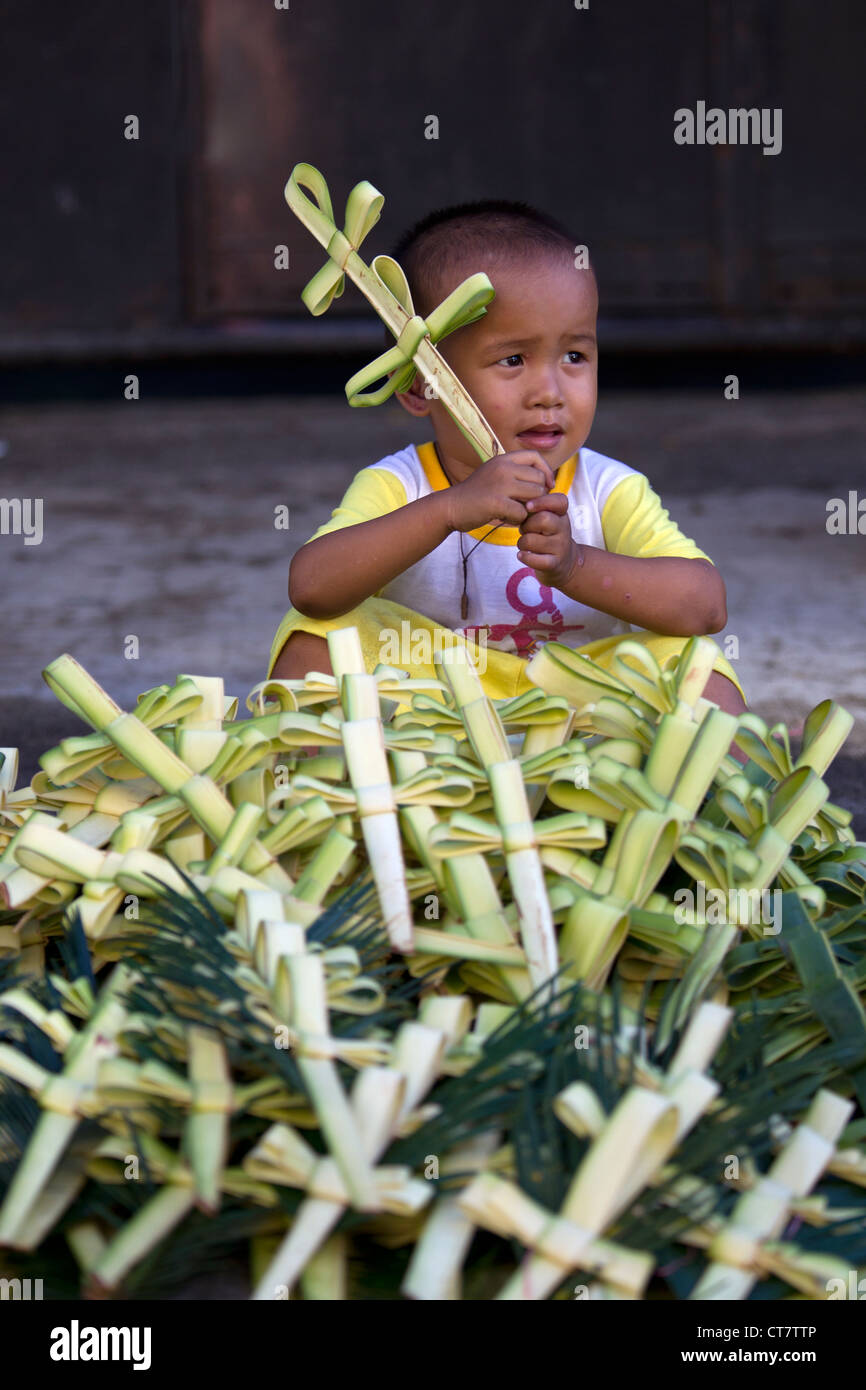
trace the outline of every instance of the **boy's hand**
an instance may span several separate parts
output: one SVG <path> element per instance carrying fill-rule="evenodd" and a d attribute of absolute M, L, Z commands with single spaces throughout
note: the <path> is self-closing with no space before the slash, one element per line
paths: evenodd
<path fill-rule="evenodd" d="M 554 474 L 538 451 L 523 450 L 495 456 L 481 464 L 467 479 L 449 488 L 446 497 L 449 524 L 453 530 L 465 532 L 490 524 L 507 523 L 520 526 L 528 517 L 526 502 L 546 496 L 554 485 Z"/>
<path fill-rule="evenodd" d="M 522 525 L 518 559 L 534 570 L 539 582 L 560 590 L 571 580 L 577 562 L 577 548 L 572 536 L 568 515 L 568 499 L 563 493 L 553 493 L 529 503 L 527 518 Z"/>

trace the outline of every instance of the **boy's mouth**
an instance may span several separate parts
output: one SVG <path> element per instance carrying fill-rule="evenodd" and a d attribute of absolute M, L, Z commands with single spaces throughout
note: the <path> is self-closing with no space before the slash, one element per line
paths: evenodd
<path fill-rule="evenodd" d="M 520 433 L 517 437 L 526 447 L 534 449 L 551 449 L 557 446 L 563 435 L 563 429 L 557 425 L 541 425 Z"/>

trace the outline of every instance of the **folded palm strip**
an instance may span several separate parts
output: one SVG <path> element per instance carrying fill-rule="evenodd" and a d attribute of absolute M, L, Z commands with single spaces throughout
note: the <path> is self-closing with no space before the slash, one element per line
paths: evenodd
<path fill-rule="evenodd" d="M 528 667 L 537 688 L 513 700 L 490 701 L 460 646 L 444 654 L 436 681 L 413 682 L 391 667 L 365 672 L 355 631 L 330 636 L 332 675 L 256 686 L 243 721 L 218 678 L 187 676 L 145 693 L 127 714 L 67 655 L 46 667 L 47 683 L 93 730 L 47 751 L 29 788 L 15 789 L 15 751 L 6 750 L 0 781 L 0 1241 L 16 1269 L 62 1238 L 87 1287 L 145 1287 L 196 1224 L 244 1220 L 255 1298 L 355 1296 L 359 1250 L 399 1297 L 558 1297 L 583 1274 L 589 1297 L 642 1297 L 661 1271 L 690 1260 L 691 1285 L 672 1275 L 667 1289 L 678 1297 L 748 1297 L 758 1279 L 823 1297 L 819 1284 L 862 1262 L 864 1126 L 852 1108 L 866 1109 L 865 848 L 850 834 L 850 813 L 830 804 L 822 775 L 850 729 L 851 717 L 828 699 L 810 714 L 796 759 L 783 729 L 727 715 L 700 695 L 718 648 L 698 638 L 663 672 L 638 644 L 623 644 L 612 674 L 552 643 Z M 768 932 L 754 904 L 778 891 L 782 930 Z M 550 1161 L 526 1155 L 526 1135 L 542 1135 Z M 772 1072 L 772 1089 L 754 1097 L 756 1068 Z M 740 1154 L 741 1177 L 725 1177 L 721 1156 Z M 732 737 L 750 758 L 744 766 L 727 754 Z M 514 1240 L 528 1255 L 510 1268 Z"/>

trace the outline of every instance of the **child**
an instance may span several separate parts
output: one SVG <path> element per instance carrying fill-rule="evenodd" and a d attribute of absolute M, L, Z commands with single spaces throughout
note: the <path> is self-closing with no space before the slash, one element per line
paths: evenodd
<path fill-rule="evenodd" d="M 497 699 L 527 691 L 526 659 L 547 640 L 563 642 L 607 668 L 623 637 L 644 643 L 663 666 L 679 653 L 690 635 L 716 633 L 727 624 L 725 586 L 712 561 L 678 530 L 642 473 L 585 447 L 597 400 L 597 284 L 591 268 L 579 268 L 573 240 L 558 223 L 522 203 L 484 201 L 432 213 L 404 236 L 393 253 L 406 273 L 417 315 L 426 316 L 468 275 L 484 269 L 497 292 L 483 317 L 446 337 L 438 348 L 508 451 L 482 463 L 445 408 L 425 387 L 420 375 L 396 397 L 413 417 L 430 417 L 434 441 L 401 450 L 359 471 L 331 519 L 293 556 L 288 590 L 292 605 L 274 637 L 268 675 L 288 679 L 331 669 L 325 635 L 332 628 L 357 626 L 369 671 L 379 662 L 434 677 L 433 659 L 444 645 L 466 640 L 487 694 Z M 704 695 L 732 714 L 746 709 L 743 693 L 732 666 L 720 655 Z"/>

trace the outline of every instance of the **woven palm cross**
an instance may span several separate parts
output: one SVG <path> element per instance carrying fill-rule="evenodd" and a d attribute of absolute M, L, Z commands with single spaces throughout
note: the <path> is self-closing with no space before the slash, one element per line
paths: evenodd
<path fill-rule="evenodd" d="M 349 194 L 342 231 L 336 226 L 330 194 L 324 176 L 310 164 L 298 163 L 283 190 L 289 207 L 328 252 L 329 260 L 308 283 L 300 296 L 312 314 L 319 317 L 343 293 L 346 275 L 358 287 L 396 338 L 395 346 L 352 377 L 345 387 L 351 406 L 377 406 L 399 390 L 408 389 L 417 370 L 483 460 L 506 451 L 462 384 L 434 346 L 450 333 L 481 318 L 495 293 L 487 275 L 478 272 L 465 280 L 425 319 L 416 314 L 405 274 L 394 258 L 378 254 L 368 266 L 359 255 L 359 248 L 379 218 L 385 197 L 366 181 L 359 182 Z M 378 390 L 371 389 L 375 383 L 392 374 Z"/>

